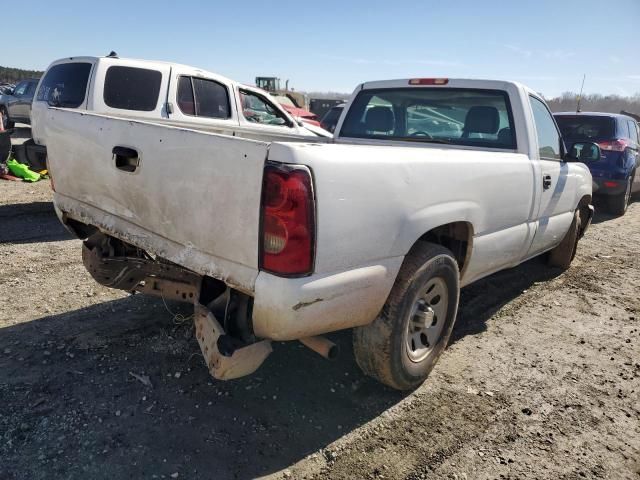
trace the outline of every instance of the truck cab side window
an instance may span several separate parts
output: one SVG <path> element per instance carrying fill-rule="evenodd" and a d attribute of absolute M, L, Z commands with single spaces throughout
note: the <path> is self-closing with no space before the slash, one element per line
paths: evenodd
<path fill-rule="evenodd" d="M 225 119 L 230 118 L 230 106 L 228 93 L 226 87 L 217 82 L 200 78 L 193 77 L 192 79 L 195 97 L 195 103 L 196 115 L 202 117 Z"/>
<path fill-rule="evenodd" d="M 177 103 L 179 108 L 181 112 L 187 115 L 195 115 L 195 105 L 191 80 L 191 77 L 181 76 L 178 81 L 177 98 Z"/>
<path fill-rule="evenodd" d="M 561 138 L 552 116 L 545 104 L 537 98 L 531 96 L 530 100 L 535 124 L 538 143 L 539 155 L 541 160 L 551 160 L 560 161 L 561 157 L 560 144 Z"/>
<path fill-rule="evenodd" d="M 289 122 L 284 115 L 265 99 L 251 92 L 240 90 L 241 110 L 244 117 L 248 122 L 270 125 L 281 126 L 289 126 Z"/>
<path fill-rule="evenodd" d="M 215 81 L 196 77 L 184 76 L 179 76 L 178 85 L 176 95 L 176 101 L 181 112 L 186 115 L 218 119 L 226 119 L 230 118 L 230 103 L 227 88 L 223 85 Z"/>

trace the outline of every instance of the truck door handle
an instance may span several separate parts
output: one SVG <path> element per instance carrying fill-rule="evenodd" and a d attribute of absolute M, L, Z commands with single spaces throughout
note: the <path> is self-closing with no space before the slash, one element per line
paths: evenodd
<path fill-rule="evenodd" d="M 550 188 L 552 184 L 552 182 L 551 175 L 547 174 L 543 176 L 543 189 L 546 190 Z"/>
<path fill-rule="evenodd" d="M 115 162 L 116 168 L 128 172 L 134 172 L 139 165 L 140 160 L 138 153 L 135 149 L 127 147 L 119 146 L 115 146 L 112 151 L 113 157 Z"/>

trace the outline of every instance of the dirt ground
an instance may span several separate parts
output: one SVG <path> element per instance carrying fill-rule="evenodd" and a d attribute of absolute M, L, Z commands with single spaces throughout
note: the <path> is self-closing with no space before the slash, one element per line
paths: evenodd
<path fill-rule="evenodd" d="M 343 349 L 340 359 L 330 363 L 297 343 L 278 343 L 267 362 L 251 377 L 225 383 L 210 378 L 199 354 L 187 306 L 106 289 L 93 282 L 81 264 L 79 240 L 71 239 L 54 216 L 48 182 L 30 184 L 2 181 L 0 189 L 0 479 L 176 478 L 241 479 L 258 477 L 324 479 L 380 478 L 393 479 L 527 479 L 640 478 L 640 201 L 621 219 L 600 214 L 581 244 L 574 264 L 566 273 L 550 270 L 536 260 L 493 276 L 463 290 L 461 306 L 451 345 L 427 382 L 414 393 L 396 393 L 361 375 L 352 357 L 349 332 L 333 336 Z"/>

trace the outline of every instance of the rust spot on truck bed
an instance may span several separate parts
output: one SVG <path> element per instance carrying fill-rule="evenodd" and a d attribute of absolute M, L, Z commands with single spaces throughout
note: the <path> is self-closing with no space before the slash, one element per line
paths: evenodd
<path fill-rule="evenodd" d="M 295 312 L 296 311 L 300 309 L 322 301 L 324 300 L 321 298 L 315 298 L 317 299 L 311 301 L 305 302 L 300 302 L 293 306 L 292 308 Z"/>

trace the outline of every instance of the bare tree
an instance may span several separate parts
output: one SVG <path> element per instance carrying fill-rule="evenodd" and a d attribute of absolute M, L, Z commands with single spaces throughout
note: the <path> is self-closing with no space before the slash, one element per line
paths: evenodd
<path fill-rule="evenodd" d="M 636 114 L 640 114 L 640 93 L 627 97 L 616 95 L 611 95 L 593 94 L 583 95 L 580 101 L 580 110 L 584 112 L 586 111 L 620 113 L 622 110 Z M 576 111 L 578 100 L 578 94 L 571 92 L 564 92 L 558 98 L 547 99 L 547 102 L 552 112 Z"/>

